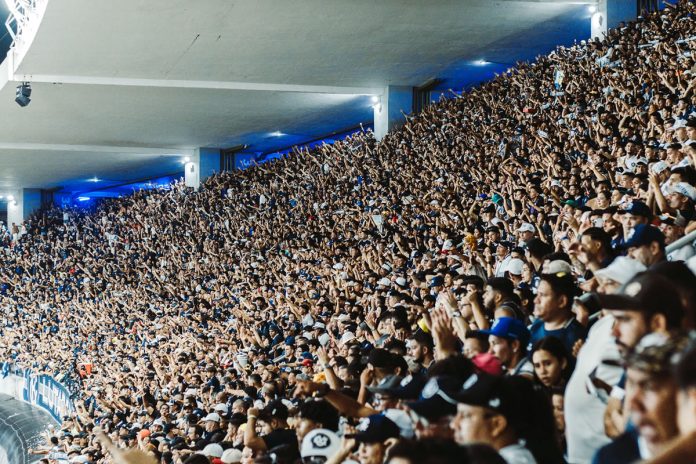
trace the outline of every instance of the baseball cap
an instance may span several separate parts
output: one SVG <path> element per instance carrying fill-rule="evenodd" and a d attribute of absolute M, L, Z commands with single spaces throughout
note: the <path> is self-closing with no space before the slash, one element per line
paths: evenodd
<path fill-rule="evenodd" d="M 497 336 L 503 338 L 514 340 L 518 340 L 524 344 L 530 339 L 530 332 L 521 320 L 509 317 L 501 317 L 496 319 L 490 329 L 476 331 L 477 333 Z"/>
<path fill-rule="evenodd" d="M 656 376 L 660 376 L 671 375 L 674 362 L 679 358 L 679 356 L 688 344 L 689 339 L 687 336 L 679 335 L 672 337 L 657 333 L 652 333 L 643 337 L 633 349 L 629 351 L 624 360 L 619 362 L 623 367 L 635 369 Z"/>
<path fill-rule="evenodd" d="M 491 353 L 486 352 L 476 354 L 472 359 L 473 363 L 479 371 L 492 375 L 503 375 L 503 367 L 500 359 Z"/>
<path fill-rule="evenodd" d="M 327 429 L 314 429 L 307 434 L 303 439 L 301 446 L 300 453 L 302 458 L 321 457 L 328 458 L 334 455 L 340 449 L 341 441 L 336 433 Z"/>
<path fill-rule="evenodd" d="M 658 174 L 668 169 L 669 169 L 669 166 L 666 162 L 662 161 L 658 161 L 651 166 L 651 170 L 656 174 Z"/>
<path fill-rule="evenodd" d="M 208 414 L 201 420 L 204 421 L 209 421 L 216 422 L 220 422 L 221 419 L 219 414 L 215 412 L 213 412 Z"/>
<path fill-rule="evenodd" d="M 519 232 L 535 232 L 535 228 L 532 224 L 527 222 L 523 222 L 517 230 Z"/>
<path fill-rule="evenodd" d="M 241 462 L 242 457 L 242 453 L 240 450 L 233 448 L 224 450 L 220 459 L 224 464 L 237 464 Z"/>
<path fill-rule="evenodd" d="M 398 399 L 413 400 L 417 399 L 426 383 L 427 379 L 422 375 L 416 374 L 414 375 L 409 375 L 400 380 L 399 386 L 393 389 L 390 393 L 391 396 Z"/>
<path fill-rule="evenodd" d="M 524 261 L 518 258 L 514 258 L 509 261 L 506 269 L 510 274 L 518 276 L 522 274 L 522 270 L 524 263 Z"/>
<path fill-rule="evenodd" d="M 458 403 L 484 407 L 499 412 L 504 415 L 512 408 L 510 395 L 505 391 L 505 385 L 504 378 L 480 373 L 474 374 L 467 379 L 460 390 L 444 397 L 451 403 L 455 405 Z"/>
<path fill-rule="evenodd" d="M 397 389 L 400 385 L 402 377 L 397 375 L 388 375 L 381 380 L 376 386 L 368 386 L 367 388 L 370 392 L 374 393 L 385 394 L 389 395 L 393 391 Z"/>
<path fill-rule="evenodd" d="M 669 189 L 669 193 L 677 193 L 687 197 L 694 202 L 696 199 L 696 188 L 690 184 L 685 182 L 678 182 L 677 184 L 671 185 Z"/>
<path fill-rule="evenodd" d="M 623 310 L 644 311 L 654 313 L 668 313 L 676 312 L 683 313 L 683 306 L 677 289 L 667 278 L 654 272 L 647 271 L 638 274 L 632 279 L 621 287 L 615 294 L 598 294 L 598 299 L 602 308 L 609 310 Z"/>
<path fill-rule="evenodd" d="M 650 218 L 652 217 L 652 212 L 650 208 L 643 202 L 639 201 L 633 201 L 628 203 L 624 209 L 623 208 L 623 213 Z"/>
<path fill-rule="evenodd" d="M 432 277 L 429 283 L 428 287 L 431 288 L 438 286 L 442 286 L 444 283 L 444 278 L 441 276 L 436 276 Z"/>
<path fill-rule="evenodd" d="M 342 338 L 338 341 L 340 345 L 344 345 L 349 342 L 355 339 L 356 338 L 355 334 L 349 331 L 347 331 L 340 337 Z"/>
<path fill-rule="evenodd" d="M 626 240 L 623 246 L 626 249 L 648 245 L 657 241 L 661 248 L 665 246 L 665 235 L 656 227 L 645 224 L 638 224 L 630 231 Z"/>
<path fill-rule="evenodd" d="M 565 273 L 572 274 L 572 268 L 571 264 L 566 261 L 562 260 L 553 260 L 543 265 L 542 272 L 544 274 L 552 274 Z"/>
<path fill-rule="evenodd" d="M 623 256 L 619 256 L 612 261 L 613 262 L 606 267 L 595 271 L 594 276 L 614 281 L 622 285 L 629 281 L 637 274 L 646 270 L 646 267 L 640 262 L 631 258 Z"/>
<path fill-rule="evenodd" d="M 223 450 L 222 446 L 216 443 L 212 443 L 205 446 L 205 447 L 201 452 L 201 454 L 207 457 L 212 457 L 219 458 L 223 455 Z"/>
<path fill-rule="evenodd" d="M 433 421 L 445 416 L 456 414 L 456 406 L 446 400 L 444 395 L 453 394 L 461 388 L 461 379 L 448 376 L 437 376 L 429 379 L 423 388 L 417 401 L 407 403 L 408 407 L 419 416 L 423 417 L 430 421 Z"/>
<path fill-rule="evenodd" d="M 376 414 L 369 416 L 358 425 L 358 432 L 353 437 L 357 442 L 371 443 L 384 442 L 390 438 L 398 438 L 400 435 L 400 428 L 396 423 L 382 414 Z"/>

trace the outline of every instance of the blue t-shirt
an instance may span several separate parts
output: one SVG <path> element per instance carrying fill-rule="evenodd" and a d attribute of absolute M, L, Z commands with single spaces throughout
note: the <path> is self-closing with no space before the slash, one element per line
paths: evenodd
<path fill-rule="evenodd" d="M 573 317 L 567 321 L 563 328 L 554 330 L 549 330 L 545 329 L 543 320 L 538 319 L 531 325 L 530 330 L 531 336 L 528 351 L 530 352 L 533 345 L 539 340 L 548 336 L 553 336 L 561 340 L 568 351 L 569 354 L 572 353 L 573 347 L 578 340 L 585 339 L 587 335 L 587 329 Z"/>

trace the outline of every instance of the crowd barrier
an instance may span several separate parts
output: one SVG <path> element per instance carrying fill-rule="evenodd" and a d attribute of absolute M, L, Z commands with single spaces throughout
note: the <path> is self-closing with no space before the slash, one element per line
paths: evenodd
<path fill-rule="evenodd" d="M 0 367 L 0 393 L 3 393 L 42 409 L 48 413 L 59 425 L 63 417 L 74 413 L 74 406 L 67 388 L 50 376 L 41 374 L 37 375 L 30 370 L 15 368 L 8 363 L 2 363 Z"/>
<path fill-rule="evenodd" d="M 666 253 L 668 256 L 677 251 L 683 247 L 691 245 L 694 246 L 696 243 L 696 231 L 692 231 L 692 232 L 681 238 L 672 243 L 666 247 Z"/>

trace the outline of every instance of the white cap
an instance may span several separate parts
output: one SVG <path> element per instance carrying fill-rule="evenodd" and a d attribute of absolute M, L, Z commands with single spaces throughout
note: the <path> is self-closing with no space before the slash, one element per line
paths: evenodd
<path fill-rule="evenodd" d="M 656 174 L 658 174 L 668 169 L 669 169 L 669 165 L 666 162 L 662 161 L 658 161 L 651 166 L 651 170 Z"/>
<path fill-rule="evenodd" d="M 330 341 L 330 335 L 326 332 L 319 335 L 318 339 L 319 343 L 323 346 L 327 346 Z"/>
<path fill-rule="evenodd" d="M 391 285 L 391 283 L 390 279 L 384 277 L 380 279 L 377 282 L 378 285 L 384 286 L 386 287 Z"/>
<path fill-rule="evenodd" d="M 508 263 L 506 270 L 511 274 L 518 276 L 522 274 L 522 268 L 524 264 L 524 261 L 518 258 L 512 258 Z"/>
<path fill-rule="evenodd" d="M 303 439 L 301 446 L 300 454 L 303 459 L 311 457 L 320 457 L 329 458 L 338 452 L 340 448 L 341 442 L 337 434 L 331 430 L 325 429 L 314 429 L 307 434 Z"/>
<path fill-rule="evenodd" d="M 231 448 L 226 450 L 222 453 L 221 460 L 224 464 L 237 464 L 241 462 L 242 457 L 242 453 L 239 449 Z"/>
<path fill-rule="evenodd" d="M 226 404 L 222 403 L 219 403 L 214 406 L 214 411 L 221 412 L 225 414 L 228 412 L 228 407 Z"/>
<path fill-rule="evenodd" d="M 445 240 L 442 246 L 442 250 L 444 251 L 448 251 L 453 249 L 454 247 L 452 240 L 448 240 Z"/>
<path fill-rule="evenodd" d="M 499 224 L 503 224 L 503 221 L 499 218 L 495 217 L 491 219 L 490 223 L 493 225 L 498 226 Z"/>
<path fill-rule="evenodd" d="M 520 232 L 535 232 L 535 228 L 532 224 L 527 222 L 523 222 L 519 228 L 517 229 L 519 233 Z"/>
<path fill-rule="evenodd" d="M 406 279 L 403 277 L 398 277 L 395 281 L 396 284 L 401 287 L 406 287 L 407 283 Z"/>
<path fill-rule="evenodd" d="M 212 443 L 205 446 L 201 453 L 203 456 L 220 458 L 223 454 L 223 450 L 222 446 L 216 443 Z"/>
<path fill-rule="evenodd" d="M 347 331 L 346 330 L 340 339 L 339 344 L 343 345 L 347 343 L 356 338 L 354 333 Z"/>
<path fill-rule="evenodd" d="M 542 271 L 542 274 L 554 274 L 562 272 L 571 273 L 572 271 L 572 266 L 565 261 L 561 260 L 555 260 L 548 263 L 544 264 Z"/>
<path fill-rule="evenodd" d="M 351 320 L 351 319 L 349 315 L 344 313 L 344 314 L 339 315 L 337 319 L 340 322 L 347 322 Z"/>
<path fill-rule="evenodd" d="M 606 267 L 598 270 L 594 272 L 594 276 L 604 279 L 612 280 L 622 285 L 628 282 L 638 273 L 646 270 L 646 267 L 640 262 L 631 258 L 623 256 L 619 256 L 610 264 Z"/>
<path fill-rule="evenodd" d="M 333 269 L 336 270 L 342 270 L 344 267 L 342 263 L 337 263 L 333 265 Z"/>
<path fill-rule="evenodd" d="M 218 414 L 214 412 L 207 414 L 203 420 L 203 421 L 207 421 L 220 422 L 221 419 L 219 414 Z"/>
<path fill-rule="evenodd" d="M 670 187 L 670 193 L 678 193 L 685 196 L 693 201 L 696 200 L 696 189 L 691 184 L 684 182 L 680 182 Z"/>

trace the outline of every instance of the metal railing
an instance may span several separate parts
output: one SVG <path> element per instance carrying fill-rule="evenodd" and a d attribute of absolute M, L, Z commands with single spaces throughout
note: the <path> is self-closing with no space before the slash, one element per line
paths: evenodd
<path fill-rule="evenodd" d="M 696 241 L 696 230 L 695 230 L 685 236 L 670 244 L 666 246 L 666 253 L 668 257 L 673 253 L 685 246 L 693 245 Z"/>
<path fill-rule="evenodd" d="M 37 4 L 39 0 L 4 0 L 9 12 L 8 16 L 5 23 L 6 28 L 13 40 L 13 46 L 22 35 L 23 31 L 28 25 L 37 15 Z"/>

